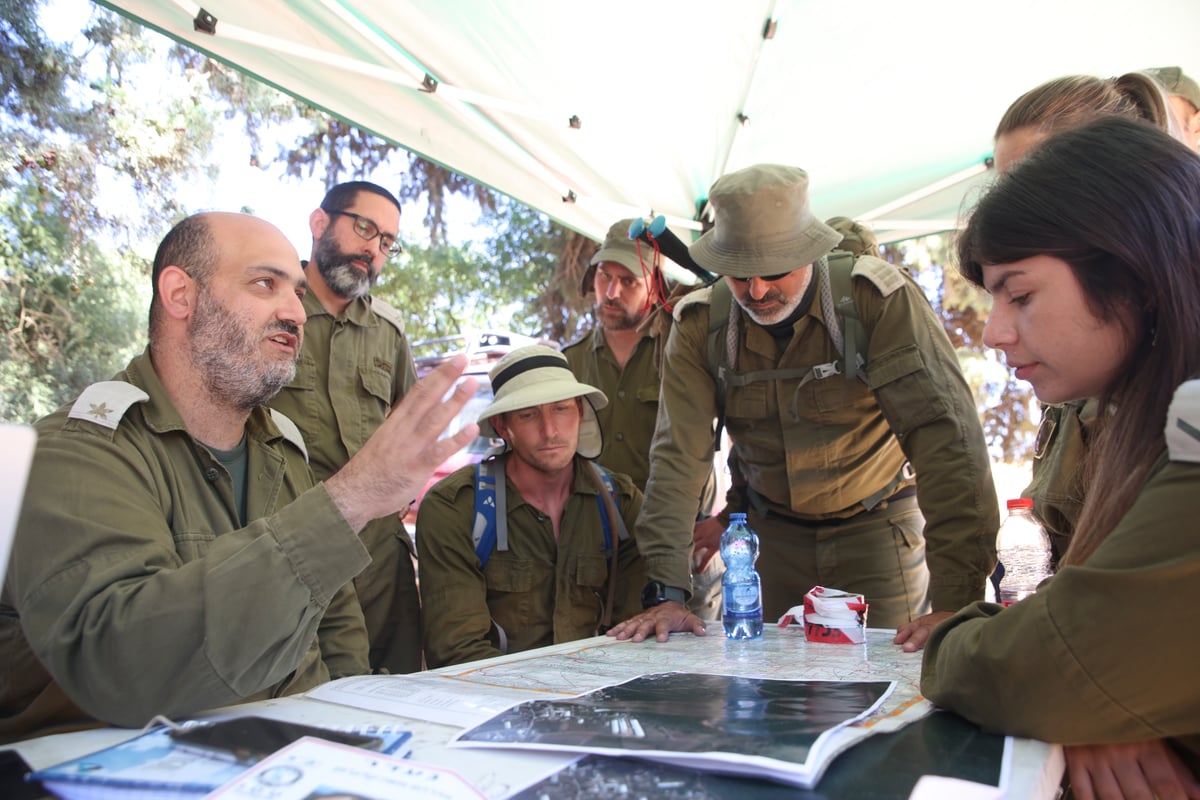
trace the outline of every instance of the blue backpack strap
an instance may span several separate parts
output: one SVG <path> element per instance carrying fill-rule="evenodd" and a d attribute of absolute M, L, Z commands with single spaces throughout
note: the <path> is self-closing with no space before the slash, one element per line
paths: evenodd
<path fill-rule="evenodd" d="M 485 567 L 493 551 L 498 549 L 506 552 L 508 548 L 505 485 L 502 479 L 504 474 L 502 457 L 477 462 L 475 468 L 475 498 L 472 537 L 481 572 Z"/>
<path fill-rule="evenodd" d="M 606 503 L 601 495 L 597 495 L 597 500 L 604 538 L 604 544 L 606 552 L 611 552 L 613 548 L 612 537 L 613 521 L 610 520 Z M 604 467 L 593 461 L 591 464 L 604 487 L 612 499 L 614 509 L 619 508 L 618 494 L 610 474 Z M 619 541 L 625 541 L 629 539 L 630 535 L 622 517 L 618 515 L 615 522 Z"/>

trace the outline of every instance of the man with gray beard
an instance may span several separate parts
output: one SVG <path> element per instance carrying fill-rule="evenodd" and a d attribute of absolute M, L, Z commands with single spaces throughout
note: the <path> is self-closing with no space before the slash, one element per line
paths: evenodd
<path fill-rule="evenodd" d="M 149 346 L 112 380 L 91 385 L 76 401 L 37 422 L 38 442 L 0 604 L 0 742 L 97 723 L 139 727 L 160 713 L 178 720 L 209 708 L 306 691 L 322 681 L 368 671 L 367 641 L 362 614 L 349 583 L 371 560 L 358 535 L 370 520 L 397 513 L 425 483 L 436 466 L 477 434 L 473 425 L 439 442 L 437 437 L 475 390 L 470 379 L 442 402 L 466 363 L 461 357 L 414 386 L 394 413 L 338 473 L 319 483 L 308 466 L 304 440 L 286 416 L 259 405 L 292 379 L 303 339 L 307 282 L 294 248 L 277 228 L 250 215 L 210 213 L 186 218 L 167 233 L 154 259 Z"/>
<path fill-rule="evenodd" d="M 800 602 L 814 585 L 865 595 L 872 627 L 897 627 L 896 643 L 921 643 L 936 624 L 983 595 L 984 582 L 994 567 L 998 511 L 986 445 L 974 401 L 946 332 L 919 285 L 895 266 L 870 254 L 847 260 L 831 255 L 845 237 L 810 210 L 808 172 L 789 165 L 759 164 L 724 175 L 711 186 L 707 199 L 714 225 L 688 247 L 695 262 L 723 279 L 677 302 L 665 350 L 660 408 L 650 456 L 651 471 L 636 535 L 647 566 L 646 611 L 609 632 L 621 638 L 666 640 L 671 630 L 704 630 L 683 605 L 694 554 L 715 551 L 732 512 L 744 512 L 759 538 L 763 615 L 772 621 Z M 731 485 L 722 514 L 694 525 L 694 502 L 703 481 L 718 419 L 729 435 Z"/>
<path fill-rule="evenodd" d="M 303 264 L 310 290 L 305 299 L 305 344 L 295 377 L 270 404 L 296 422 L 308 445 L 311 467 L 319 480 L 334 474 L 356 453 L 416 381 L 416 373 L 402 319 L 395 309 L 370 293 L 387 259 L 401 251 L 396 239 L 401 211 L 398 200 L 387 190 L 371 182 L 355 181 L 335 185 L 308 218 L 313 241 L 311 259 Z M 360 537 L 372 557 L 371 563 L 355 580 L 355 588 L 366 620 L 372 670 L 394 673 L 414 672 L 422 667 L 419 599 L 413 559 L 414 547 L 402 521 L 403 513 L 371 521 Z"/>

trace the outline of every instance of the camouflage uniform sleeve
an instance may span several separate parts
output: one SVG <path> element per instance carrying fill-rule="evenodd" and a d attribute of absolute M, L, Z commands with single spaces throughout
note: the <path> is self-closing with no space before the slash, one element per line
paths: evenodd
<path fill-rule="evenodd" d="M 221 521 L 192 518 L 187 528 L 173 532 L 167 520 L 200 513 L 192 499 L 212 495 L 204 479 L 192 486 L 186 468 L 171 472 L 176 462 L 146 456 L 165 446 L 162 441 L 134 444 L 123 435 L 78 431 L 67 434 L 42 427 L 8 578 L 25 637 L 49 672 L 76 703 L 94 717 L 116 725 L 140 726 L 157 713 L 175 717 L 241 701 L 268 690 L 283 693 L 310 688 L 296 685 L 334 595 L 368 563 L 369 557 L 321 484 L 311 488 L 311 475 L 296 475 L 297 500 L 239 530 L 221 532 Z M 129 692 L 129 677 L 137 675 L 137 692 Z"/>
<path fill-rule="evenodd" d="M 954 611 L 983 596 L 985 582 L 995 565 L 995 536 L 1000 520 L 989 458 L 973 396 L 963 377 L 954 351 L 939 320 L 918 286 L 906 277 L 904 287 L 884 299 L 865 281 L 854 281 L 855 301 L 862 311 L 870 339 L 867 363 L 868 382 L 917 477 L 919 506 L 925 518 L 926 559 L 930 574 L 930 600 L 934 611 Z"/>
<path fill-rule="evenodd" d="M 689 307 L 672 328 L 665 347 L 661 394 L 655 432 L 650 453 L 651 471 L 637 528 L 638 544 L 646 563 L 647 578 L 690 591 L 692 533 L 703 487 L 712 468 L 714 437 L 713 425 L 717 412 L 715 382 L 707 367 L 707 345 L 708 305 L 699 303 Z"/>
<path fill-rule="evenodd" d="M 472 539 L 474 510 L 473 465 L 450 475 L 434 486 L 421 501 L 416 526 L 416 539 L 419 557 L 422 622 L 426 660 L 430 668 L 502 655 L 490 638 L 492 623 L 487 601 L 487 580 L 480 570 Z"/>
<path fill-rule="evenodd" d="M 924 696 L 990 730 L 1066 744 L 1117 742 L 1174 737 L 1181 753 L 1189 753 L 1193 769 L 1200 766 L 1200 686 L 1193 671 L 1200 654 L 1200 640 L 1192 633 L 1200 629 L 1200 553 L 1195 546 L 1195 521 L 1200 515 L 1200 464 L 1164 462 L 1152 474 L 1132 507 L 1083 565 L 1066 566 L 1032 596 L 1005 609 L 985 602 L 971 606 L 936 628 L 925 649 L 921 685 Z"/>

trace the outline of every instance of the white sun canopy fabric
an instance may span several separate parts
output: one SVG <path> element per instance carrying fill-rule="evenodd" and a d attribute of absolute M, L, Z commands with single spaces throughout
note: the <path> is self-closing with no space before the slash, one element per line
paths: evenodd
<path fill-rule="evenodd" d="M 342 118 L 546 213 L 570 227 L 599 239 L 617 218 L 663 213 L 676 233 L 687 239 L 712 182 L 725 172 L 760 162 L 788 163 L 809 170 L 815 212 L 821 216 L 845 215 L 870 222 L 884 241 L 951 228 L 978 185 L 986 181 L 994 125 L 1011 100 L 1047 79 L 1074 72 L 1110 76 L 1147 67 L 1179 65 L 1190 75 L 1200 75 L 1200 0 L 1016 0 L 988 3 L 954 0 L 490 0 L 99 0 L 106 5 Z"/>

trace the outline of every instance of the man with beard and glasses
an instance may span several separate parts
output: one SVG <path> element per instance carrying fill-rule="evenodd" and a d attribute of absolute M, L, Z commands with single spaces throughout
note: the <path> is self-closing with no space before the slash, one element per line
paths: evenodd
<path fill-rule="evenodd" d="M 401 212 L 398 200 L 384 188 L 362 180 L 335 185 L 308 218 L 313 242 L 310 261 L 302 263 L 310 288 L 304 299 L 305 341 L 295 377 L 269 404 L 296 422 L 308 446 L 311 467 L 318 479 L 327 478 L 343 466 L 361 447 L 416 381 L 416 372 L 401 316 L 395 309 L 370 293 L 387 259 L 400 251 L 397 235 Z M 410 539 L 402 521 L 403 512 L 372 521 L 360 535 L 373 560 L 354 581 L 356 591 L 364 614 L 370 643 L 370 667 L 377 672 L 406 673 L 421 669 L 420 607 Z"/>
<path fill-rule="evenodd" d="M 475 390 L 470 379 L 442 401 L 466 365 L 462 357 L 419 382 L 365 446 L 336 474 L 319 483 L 308 466 L 304 442 L 293 422 L 261 405 L 291 380 L 302 345 L 307 282 L 295 250 L 278 228 L 244 214 L 208 213 L 186 218 L 166 234 L 154 259 L 148 348 L 111 380 L 91 385 L 75 401 L 36 423 L 39 439 L 0 604 L 0 741 L 97 723 L 139 727 L 158 714 L 179 719 L 206 709 L 304 691 L 323 681 L 368 671 L 366 631 L 350 582 L 371 560 L 358 535 L 369 520 L 397 513 L 424 484 L 436 466 L 475 436 L 474 424 L 440 442 L 437 437 Z"/>
<path fill-rule="evenodd" d="M 604 447 L 596 461 L 610 470 L 629 475 L 642 492 L 650 473 L 649 455 L 659 404 L 662 341 L 667 327 L 650 324 L 651 316 L 658 311 L 651 283 L 654 279 L 649 246 L 629 238 L 632 218 L 613 223 L 600 247 L 592 257 L 581 288 L 584 294 L 595 291 L 594 328 L 562 350 L 578 380 L 603 390 L 610 402 L 597 412 L 604 436 Z M 694 592 L 688 607 L 705 619 L 717 619 L 720 612 L 720 578 L 723 566 L 718 554 L 705 573 L 694 576 Z M 715 493 L 715 475 L 711 469 L 703 492 L 697 499 L 696 519 L 706 519 L 711 512 Z"/>
<path fill-rule="evenodd" d="M 504 439 L 504 451 L 480 465 L 467 465 L 435 484 L 422 499 L 417 523 L 426 652 L 430 667 L 461 663 L 592 636 L 640 609 L 639 594 L 645 575 L 636 544 L 628 533 L 641 505 L 641 493 L 626 474 L 603 472 L 591 461 L 601 452 L 603 439 L 596 412 L 608 403 L 604 392 L 576 380 L 561 352 L 535 344 L 511 351 L 495 364 L 488 375 L 496 396 L 477 418 L 483 434 Z"/>
<path fill-rule="evenodd" d="M 730 512 L 745 512 L 760 539 L 764 616 L 777 619 L 818 585 L 865 594 L 873 627 L 898 627 L 897 643 L 925 638 L 934 624 L 982 595 L 994 563 L 998 510 L 987 451 L 973 397 L 942 325 L 919 286 L 901 270 L 871 255 L 857 256 L 847 276 L 843 258 L 828 258 L 844 236 L 810 212 L 807 172 L 791 166 L 758 165 L 725 175 L 712 185 L 708 199 L 714 225 L 688 248 L 694 261 L 725 279 L 684 298 L 675 308 L 675 322 L 666 344 L 659 415 L 651 455 L 651 471 L 636 534 L 651 581 L 643 598 L 647 611 L 611 631 L 621 638 L 665 640 L 671 630 L 698 630 L 701 623 L 678 602 L 686 592 L 692 551 L 715 550 Z M 729 436 L 732 485 L 722 514 L 693 527 L 694 500 L 703 484 L 714 437 L 714 419 L 722 417 Z M 836 264 L 847 288 L 830 279 Z"/>

